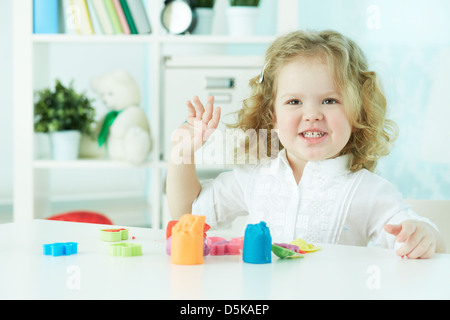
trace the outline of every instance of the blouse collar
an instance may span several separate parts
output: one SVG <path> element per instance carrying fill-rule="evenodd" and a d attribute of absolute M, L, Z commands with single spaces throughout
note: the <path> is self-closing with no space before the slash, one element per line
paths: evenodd
<path fill-rule="evenodd" d="M 315 161 L 308 161 L 305 167 L 304 172 L 309 171 L 312 173 L 321 173 L 325 175 L 330 177 L 342 175 L 346 174 L 350 172 L 349 165 L 350 159 L 350 155 L 346 154 L 335 158 L 323 160 Z M 280 151 L 278 156 L 279 162 L 283 163 L 283 165 L 290 169 L 290 166 L 286 154 L 286 148 Z"/>

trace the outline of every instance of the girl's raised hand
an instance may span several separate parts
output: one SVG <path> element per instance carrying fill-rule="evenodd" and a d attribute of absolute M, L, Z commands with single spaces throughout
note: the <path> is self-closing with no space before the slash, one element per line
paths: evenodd
<path fill-rule="evenodd" d="M 184 125 L 184 127 L 191 131 L 192 134 L 194 151 L 198 151 L 201 147 L 215 131 L 219 124 L 221 112 L 220 107 L 214 108 L 214 96 L 210 96 L 207 101 L 206 106 L 203 106 L 197 95 L 195 96 L 192 102 L 187 100 L 187 106 L 188 110 L 187 121 Z"/>
<path fill-rule="evenodd" d="M 172 140 L 177 147 L 173 155 L 178 156 L 182 153 L 182 157 L 186 162 L 186 156 L 189 155 L 189 159 L 198 149 L 200 149 L 217 128 L 220 121 L 221 111 L 220 107 L 214 107 L 214 96 L 209 97 L 205 106 L 201 102 L 197 95 L 195 96 L 192 101 L 187 101 L 187 120 L 173 133 Z"/>

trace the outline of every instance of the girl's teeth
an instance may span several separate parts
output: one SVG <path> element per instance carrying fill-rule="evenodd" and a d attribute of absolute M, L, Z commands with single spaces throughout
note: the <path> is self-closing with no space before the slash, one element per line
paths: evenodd
<path fill-rule="evenodd" d="M 326 134 L 323 132 L 304 132 L 303 135 L 305 138 L 319 138 Z"/>

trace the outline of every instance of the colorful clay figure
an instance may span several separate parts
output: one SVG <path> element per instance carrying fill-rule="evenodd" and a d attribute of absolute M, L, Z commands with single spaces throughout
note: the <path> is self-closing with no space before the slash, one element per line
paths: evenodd
<path fill-rule="evenodd" d="M 243 261 L 247 263 L 260 264 L 271 263 L 272 239 L 270 233 L 270 231 L 265 222 L 262 221 L 258 224 L 251 224 L 247 225 L 244 238 L 243 251 Z"/>
<path fill-rule="evenodd" d="M 173 220 L 175 221 L 169 221 L 166 228 L 166 240 L 170 238 L 172 234 L 172 229 L 178 222 L 178 220 Z M 203 236 L 206 240 L 207 236 L 207 234 L 206 232 L 211 228 L 206 222 L 204 225 Z"/>
<path fill-rule="evenodd" d="M 178 220 L 172 220 L 174 221 L 169 221 L 166 228 L 166 240 L 167 240 L 171 237 L 172 233 L 172 229 L 178 222 Z"/>
<path fill-rule="evenodd" d="M 172 228 L 178 223 L 178 219 L 173 221 L 169 221 L 166 228 L 166 253 L 171 256 L 172 238 Z M 206 256 L 208 255 L 210 251 L 210 247 L 208 246 L 206 242 L 207 236 L 206 232 L 210 229 L 210 227 L 206 222 L 204 225 L 203 236 L 204 240 L 203 249 L 203 255 Z"/>
<path fill-rule="evenodd" d="M 207 244 L 206 240 L 204 237 L 203 244 L 203 256 L 205 256 L 209 255 L 210 251 L 211 251 L 211 247 L 208 245 Z M 172 242 L 172 238 L 171 236 L 167 239 L 166 244 L 166 251 L 167 255 L 171 255 Z"/>
<path fill-rule="evenodd" d="M 171 236 L 172 240 L 171 247 L 171 260 L 173 264 L 186 265 L 196 265 L 204 263 L 203 253 L 204 239 L 204 228 L 206 217 L 189 214 L 185 214 L 173 227 Z"/>

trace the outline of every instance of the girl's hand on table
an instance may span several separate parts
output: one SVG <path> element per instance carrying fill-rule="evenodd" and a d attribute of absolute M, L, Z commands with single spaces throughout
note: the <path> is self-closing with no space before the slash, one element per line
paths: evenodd
<path fill-rule="evenodd" d="M 429 224 L 425 222 L 413 220 L 406 220 L 400 225 L 391 225 L 389 224 L 385 225 L 385 231 L 395 236 L 397 242 L 402 243 L 401 247 L 395 252 L 400 256 L 406 256 L 413 259 L 425 258 L 431 258 L 435 252 L 437 243 L 436 230 Z"/>

